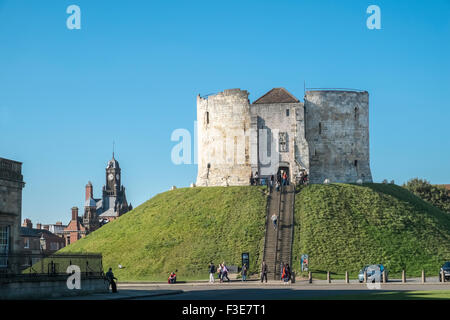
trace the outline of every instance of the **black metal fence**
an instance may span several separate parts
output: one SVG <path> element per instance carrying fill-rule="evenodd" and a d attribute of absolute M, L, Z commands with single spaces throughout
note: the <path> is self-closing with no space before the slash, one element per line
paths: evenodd
<path fill-rule="evenodd" d="M 73 272 L 79 272 L 82 277 L 104 277 L 102 262 L 102 258 L 101 254 L 54 254 L 50 255 L 42 254 L 11 254 L 9 255 L 0 255 L 0 281 L 7 279 L 20 278 L 50 277 L 65 276 Z"/>

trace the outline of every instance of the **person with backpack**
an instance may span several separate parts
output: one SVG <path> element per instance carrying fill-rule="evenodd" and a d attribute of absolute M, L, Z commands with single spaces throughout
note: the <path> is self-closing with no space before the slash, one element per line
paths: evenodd
<path fill-rule="evenodd" d="M 216 269 L 213 263 L 211 262 L 210 261 L 209 268 L 209 273 L 210 277 L 209 279 L 209 283 L 214 283 L 214 276 L 216 272 Z"/>

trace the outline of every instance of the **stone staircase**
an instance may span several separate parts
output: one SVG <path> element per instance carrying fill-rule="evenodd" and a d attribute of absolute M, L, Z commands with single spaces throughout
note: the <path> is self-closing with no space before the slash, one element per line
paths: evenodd
<path fill-rule="evenodd" d="M 268 278 L 270 279 L 279 280 L 281 272 L 281 263 L 288 263 L 292 267 L 292 245 L 294 209 L 295 190 L 293 185 L 283 187 L 282 192 L 277 192 L 274 187 L 269 196 L 269 203 L 267 212 L 266 229 L 264 256 L 268 269 Z M 271 218 L 274 213 L 278 216 L 278 227 L 275 231 Z"/>

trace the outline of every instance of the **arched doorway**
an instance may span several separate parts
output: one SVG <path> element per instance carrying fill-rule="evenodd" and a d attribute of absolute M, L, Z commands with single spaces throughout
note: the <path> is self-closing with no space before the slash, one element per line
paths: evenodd
<path fill-rule="evenodd" d="M 282 176 L 284 172 L 286 172 L 287 178 L 287 184 L 289 184 L 290 180 L 290 175 L 289 166 L 281 166 L 278 168 L 277 177 L 278 181 L 282 182 Z"/>

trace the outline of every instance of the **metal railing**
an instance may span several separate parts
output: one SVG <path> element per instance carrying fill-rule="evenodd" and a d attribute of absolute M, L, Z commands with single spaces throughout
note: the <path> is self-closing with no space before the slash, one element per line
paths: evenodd
<path fill-rule="evenodd" d="M 281 185 L 280 188 L 279 196 L 278 211 L 278 223 L 276 233 L 276 238 L 275 253 L 275 257 L 274 276 L 274 280 L 277 279 L 277 269 L 276 269 L 279 262 L 278 248 L 279 240 L 279 232 L 281 225 L 282 218 L 281 211 L 282 194 L 285 190 L 285 186 Z"/>
<path fill-rule="evenodd" d="M 9 279 L 21 279 L 41 277 L 48 277 L 67 276 L 67 271 L 69 266 L 78 266 L 82 277 L 104 277 L 102 262 L 102 258 L 101 254 L 18 254 L 0 255 L 0 282 Z"/>

